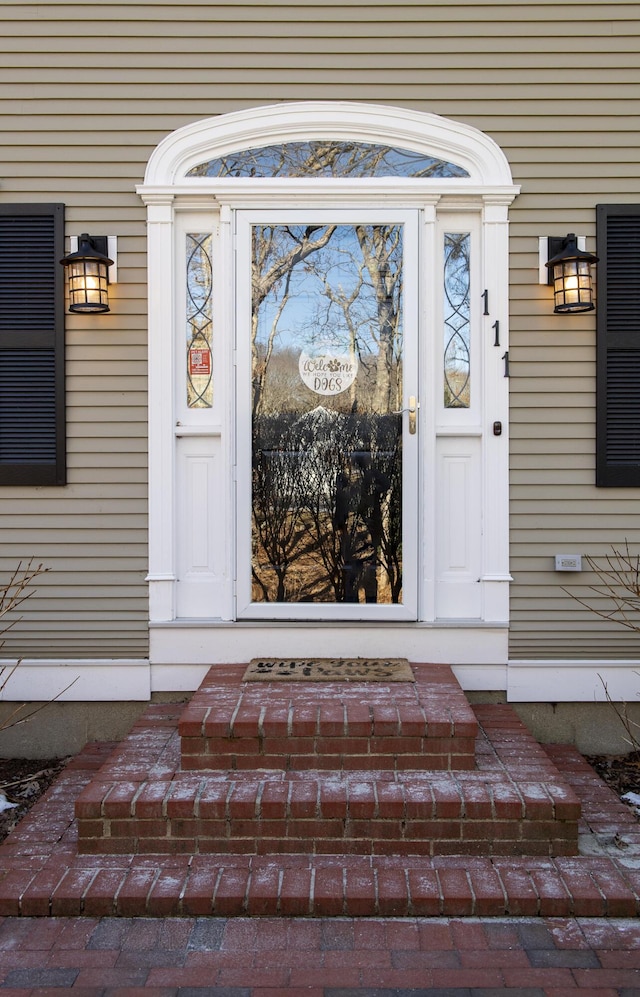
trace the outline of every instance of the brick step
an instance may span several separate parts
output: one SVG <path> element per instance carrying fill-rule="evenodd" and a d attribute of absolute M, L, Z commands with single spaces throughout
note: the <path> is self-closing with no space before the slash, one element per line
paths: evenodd
<path fill-rule="evenodd" d="M 170 707 L 153 706 L 122 743 L 76 800 L 80 854 L 282 854 L 298 852 L 312 854 L 427 855 L 575 855 L 580 804 L 551 761 L 509 707 L 479 707 L 480 731 L 477 742 L 478 770 L 454 772 L 278 772 L 274 771 L 196 772 L 180 770 L 180 742 Z"/>
<path fill-rule="evenodd" d="M 178 917 L 182 916 L 355 917 L 505 917 L 535 916 L 628 918 L 640 916 L 640 834 L 635 816 L 601 780 L 572 746 L 562 744 L 551 756 L 582 801 L 581 835 L 585 851 L 574 857 L 371 856 L 245 855 L 78 855 L 74 801 L 95 776 L 97 755 L 102 753 L 102 777 L 124 778 L 123 766 L 132 763 L 132 778 L 139 780 L 143 764 L 166 777 L 175 740 L 172 733 L 180 708 L 154 705 L 134 731 L 124 751 L 115 751 L 107 745 L 90 745 L 74 759 L 30 813 L 26 815 L 0 847 L 0 917 Z M 501 707 L 490 707 L 491 715 L 482 717 L 494 744 L 511 738 Z M 540 773 L 550 774 L 537 754 L 533 761 Z M 625 848 L 613 843 L 612 828 Z"/>
<path fill-rule="evenodd" d="M 0 846 L 0 917 L 140 917 L 221 916 L 458 917 L 637 917 L 640 913 L 640 828 L 634 814 L 600 779 L 570 744 L 542 750 L 529 736 L 509 706 L 474 707 L 482 729 L 478 741 L 478 769 L 484 772 L 498 772 L 504 758 L 514 780 L 539 780 L 573 786 L 583 805 L 580 826 L 582 853 L 572 857 L 488 856 L 266 855 L 78 854 L 74 802 L 96 778 L 116 784 L 129 780 L 139 784 L 149 779 L 170 782 L 180 754 L 176 727 L 181 708 L 178 704 L 153 704 L 121 746 L 91 745 L 83 750 Z"/>
<path fill-rule="evenodd" d="M 472 770 L 475 766 L 474 748 L 479 724 L 449 666 L 413 663 L 415 682 L 388 683 L 384 682 L 241 682 L 246 665 L 229 665 L 212 668 L 180 718 L 181 756 L 183 770 L 229 770 L 276 769 L 286 771 L 317 769 L 344 770 Z"/>
<path fill-rule="evenodd" d="M 79 798 L 77 810 L 80 853 L 108 854 L 112 852 L 191 854 L 329 854 L 516 855 L 565 855 L 576 853 L 579 804 L 562 786 L 537 782 L 509 784 L 496 773 L 493 779 L 473 773 L 474 779 L 466 780 L 451 773 L 404 773 L 396 781 L 385 773 L 351 773 L 335 779 L 314 771 L 287 777 L 276 772 L 196 775 L 178 772 L 171 781 L 109 783 L 98 781 Z"/>

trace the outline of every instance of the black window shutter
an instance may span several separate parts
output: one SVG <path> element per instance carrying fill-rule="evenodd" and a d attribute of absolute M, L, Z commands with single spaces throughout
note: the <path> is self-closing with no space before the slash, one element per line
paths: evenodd
<path fill-rule="evenodd" d="M 597 412 L 596 485 L 604 487 L 640 487 L 640 204 L 603 204 L 597 206 L 597 254 L 599 258 L 597 306 Z"/>
<path fill-rule="evenodd" d="M 66 451 L 64 345 L 64 271 L 59 262 L 64 253 L 64 204 L 1 204 L 0 209 L 0 485 L 62 485 L 66 483 Z"/>

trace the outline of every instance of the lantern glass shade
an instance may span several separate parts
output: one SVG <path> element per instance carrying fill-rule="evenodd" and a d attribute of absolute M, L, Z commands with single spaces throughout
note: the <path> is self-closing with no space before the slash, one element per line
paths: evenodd
<path fill-rule="evenodd" d="M 570 233 L 563 242 L 561 251 L 546 263 L 550 271 L 554 290 L 554 313 L 570 313 L 594 310 L 593 285 L 591 266 L 598 258 L 591 253 L 578 249 L 576 236 Z"/>
<path fill-rule="evenodd" d="M 96 249 L 90 237 L 84 233 L 78 239 L 78 250 L 61 260 L 68 273 L 69 308 L 70 312 L 86 313 L 109 312 L 108 286 L 109 282 L 108 269 L 112 262 L 105 254 Z"/>

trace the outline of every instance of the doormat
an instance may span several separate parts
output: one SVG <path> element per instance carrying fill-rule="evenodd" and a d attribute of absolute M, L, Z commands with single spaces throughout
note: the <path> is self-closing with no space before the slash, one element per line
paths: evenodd
<path fill-rule="evenodd" d="M 277 680 L 288 681 L 356 681 L 379 682 L 414 682 L 415 678 L 408 660 L 403 658 L 310 658 L 300 659 L 258 658 L 251 661 L 243 676 L 243 681 Z"/>

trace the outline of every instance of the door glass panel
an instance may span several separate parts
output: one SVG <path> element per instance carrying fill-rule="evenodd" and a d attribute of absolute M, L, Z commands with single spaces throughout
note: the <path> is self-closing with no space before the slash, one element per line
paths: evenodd
<path fill-rule="evenodd" d="M 252 600 L 256 603 L 402 603 L 402 421 L 403 375 L 403 225 L 252 225 L 251 345 L 252 383 L 252 480 L 251 511 Z"/>
<path fill-rule="evenodd" d="M 186 238 L 186 287 L 187 291 L 186 312 L 187 352 L 187 404 L 189 408 L 211 408 L 213 403 L 212 359 L 212 278 L 211 249 L 212 237 L 210 233 L 187 233 Z"/>
<path fill-rule="evenodd" d="M 444 408 L 469 408 L 471 387 L 470 315 L 470 233 L 445 233 L 444 240 Z"/>

